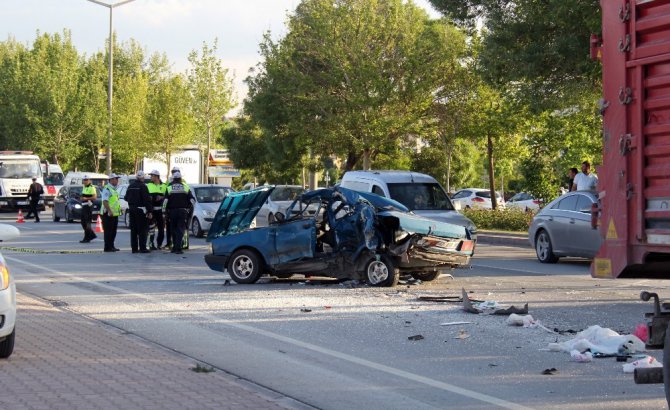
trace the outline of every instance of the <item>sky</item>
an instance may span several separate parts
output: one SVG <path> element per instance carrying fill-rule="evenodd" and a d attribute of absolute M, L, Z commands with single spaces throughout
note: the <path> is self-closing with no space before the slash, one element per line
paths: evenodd
<path fill-rule="evenodd" d="M 260 61 L 258 46 L 264 33 L 270 30 L 275 40 L 285 34 L 286 15 L 294 10 L 301 0 L 135 0 L 113 10 L 113 27 L 120 42 L 134 38 L 147 50 L 148 54 L 155 52 L 166 53 L 174 72 L 184 72 L 189 66 L 187 57 L 192 50 L 201 48 L 204 41 L 211 46 L 217 37 L 219 42 L 218 57 L 234 76 L 234 87 L 240 104 L 248 91 L 242 80 L 248 75 L 248 70 Z M 64 28 L 71 31 L 73 43 L 80 53 L 90 54 L 103 49 L 109 32 L 109 9 L 86 0 L 0 0 L 0 42 L 11 36 L 21 43 L 31 44 L 37 32 L 44 33 L 62 32 Z M 415 4 L 427 10 L 432 17 L 439 17 L 427 0 L 414 0 Z M 105 3 L 119 3 L 120 0 L 99 0 Z"/>

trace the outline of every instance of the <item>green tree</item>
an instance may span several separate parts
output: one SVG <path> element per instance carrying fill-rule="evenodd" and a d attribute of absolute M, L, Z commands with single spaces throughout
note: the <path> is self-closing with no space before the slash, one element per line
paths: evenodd
<path fill-rule="evenodd" d="M 193 113 L 195 117 L 197 143 L 199 147 L 206 146 L 204 158 L 207 158 L 211 147 L 212 135 L 219 135 L 224 123 L 224 116 L 234 105 L 232 80 L 229 76 L 227 69 L 223 68 L 221 61 L 215 56 L 219 41 L 215 39 L 211 48 L 204 41 L 200 53 L 194 50 L 189 55 L 188 59 L 192 67 L 188 70 L 187 75 Z M 203 161 L 205 181 L 208 181 L 207 163 Z"/>

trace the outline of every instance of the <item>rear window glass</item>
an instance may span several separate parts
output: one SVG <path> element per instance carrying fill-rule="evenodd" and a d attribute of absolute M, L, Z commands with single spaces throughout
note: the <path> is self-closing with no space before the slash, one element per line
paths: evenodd
<path fill-rule="evenodd" d="M 578 197 L 577 203 L 576 210 L 580 212 L 589 212 L 591 211 L 591 207 L 593 203 L 590 198 L 584 195 L 577 195 Z"/>
<path fill-rule="evenodd" d="M 487 198 L 491 198 L 490 192 L 488 191 L 479 191 L 481 192 L 476 192 L 476 196 L 478 197 Z"/>
<path fill-rule="evenodd" d="M 391 198 L 401 203 L 411 210 L 454 210 L 453 206 L 444 191 L 438 183 L 389 183 L 388 187 Z"/>
<path fill-rule="evenodd" d="M 299 187 L 276 187 L 269 197 L 273 201 L 293 201 L 306 190 L 300 187 Z"/>

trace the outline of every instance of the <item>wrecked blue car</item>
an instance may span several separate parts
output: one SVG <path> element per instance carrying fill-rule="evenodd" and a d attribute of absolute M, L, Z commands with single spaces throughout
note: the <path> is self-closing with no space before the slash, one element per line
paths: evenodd
<path fill-rule="evenodd" d="M 253 190 L 231 193 L 223 200 L 208 234 L 211 249 L 204 259 L 211 269 L 222 272 L 226 270 L 235 282 L 244 284 L 255 283 L 263 274 L 284 278 L 298 274 L 364 281 L 373 286 L 395 286 L 401 273 L 410 274 L 421 281 L 435 280 L 443 270 L 468 264 L 476 243 L 464 226 L 430 220 L 413 214 L 401 203 L 373 194 L 361 193 L 340 187 L 321 189 L 305 193 L 295 200 L 285 215 L 278 213 L 274 222 L 267 227 L 251 228 L 255 216 L 273 190 L 271 185 Z"/>

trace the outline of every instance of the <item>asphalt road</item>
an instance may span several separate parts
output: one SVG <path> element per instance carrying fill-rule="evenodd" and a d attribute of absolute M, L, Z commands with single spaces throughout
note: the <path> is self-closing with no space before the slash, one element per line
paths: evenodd
<path fill-rule="evenodd" d="M 33 294 L 185 354 L 317 408 L 417 409 L 440 408 L 469 409 L 498 408 L 610 409 L 665 409 L 663 385 L 637 385 L 614 359 L 597 359 L 590 363 L 571 362 L 569 354 L 541 351 L 550 343 L 571 338 L 537 328 L 510 327 L 502 316 L 465 314 L 458 303 L 421 302 L 419 296 L 458 296 L 464 287 L 473 298 L 495 301 L 504 306 L 529 304 L 530 314 L 549 329 L 580 330 L 594 324 L 630 333 L 651 306 L 638 300 L 640 290 L 653 290 L 670 297 L 670 283 L 641 280 L 606 281 L 589 278 L 587 261 L 567 259 L 555 265 L 539 265 L 530 249 L 479 245 L 472 269 L 453 270 L 453 279 L 444 275 L 435 282 L 389 288 L 375 288 L 325 281 L 305 282 L 302 277 L 289 280 L 264 280 L 254 285 L 225 284 L 225 275 L 208 270 L 204 262 L 205 240 L 192 239 L 192 249 L 182 256 L 159 251 L 148 255 L 129 253 L 128 231 L 120 227 L 118 245 L 124 252 L 75 254 L 33 253 L 3 250 L 21 291 Z M 81 229 L 77 224 L 51 223 L 47 214 L 40 225 L 29 222 L 20 226 L 22 237 L 6 246 L 43 250 L 91 251 L 103 249 L 101 239 L 85 245 L 79 244 Z M 441 323 L 466 321 L 471 323 L 441 327 Z M 542 375 L 547 368 L 559 369 L 555 375 Z M 407 340 L 413 335 L 423 335 L 423 340 Z M 660 360 L 661 352 L 650 352 Z"/>

